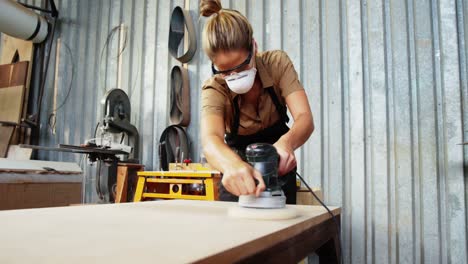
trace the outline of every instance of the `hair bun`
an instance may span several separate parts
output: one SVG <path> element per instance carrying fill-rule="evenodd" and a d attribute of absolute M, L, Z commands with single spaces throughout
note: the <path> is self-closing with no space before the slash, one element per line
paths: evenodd
<path fill-rule="evenodd" d="M 200 14 L 205 17 L 208 17 L 215 13 L 219 13 L 219 12 L 222 8 L 220 0 L 201 0 L 199 8 L 200 8 Z"/>

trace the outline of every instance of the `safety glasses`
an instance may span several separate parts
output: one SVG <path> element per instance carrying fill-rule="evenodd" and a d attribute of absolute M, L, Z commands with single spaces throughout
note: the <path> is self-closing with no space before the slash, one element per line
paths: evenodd
<path fill-rule="evenodd" d="M 251 60 L 253 53 L 251 48 L 249 48 L 250 51 L 248 56 L 245 61 L 241 63 L 241 64 L 230 69 L 225 70 L 221 71 L 217 70 L 214 65 L 214 64 L 211 65 L 212 71 L 214 75 L 217 74 L 219 74 L 226 75 L 243 67 L 249 64 Z"/>

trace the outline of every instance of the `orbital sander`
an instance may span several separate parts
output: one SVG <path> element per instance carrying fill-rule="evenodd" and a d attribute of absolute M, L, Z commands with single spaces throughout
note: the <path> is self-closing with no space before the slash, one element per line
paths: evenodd
<path fill-rule="evenodd" d="M 266 189 L 257 197 L 254 195 L 239 195 L 239 204 L 241 207 L 274 209 L 275 208 L 284 208 L 286 203 L 286 198 L 281 188 L 281 185 L 278 179 L 278 168 L 279 156 L 274 146 L 266 143 L 255 143 L 247 146 L 246 151 L 246 158 L 248 163 L 261 173 L 266 186 Z"/>

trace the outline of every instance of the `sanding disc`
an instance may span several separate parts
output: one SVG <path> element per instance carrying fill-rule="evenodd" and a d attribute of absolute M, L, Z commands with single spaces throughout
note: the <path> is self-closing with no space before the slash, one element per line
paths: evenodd
<path fill-rule="evenodd" d="M 281 220 L 290 219 L 294 218 L 298 216 L 298 212 L 295 208 L 286 206 L 287 207 L 276 209 L 250 208 L 240 207 L 241 206 L 237 206 L 229 208 L 228 213 L 229 217 L 238 218 L 242 218 L 260 220 Z"/>

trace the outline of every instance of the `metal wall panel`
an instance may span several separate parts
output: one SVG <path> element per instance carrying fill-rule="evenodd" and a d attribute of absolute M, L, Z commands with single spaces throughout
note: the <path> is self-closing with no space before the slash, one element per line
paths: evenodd
<path fill-rule="evenodd" d="M 323 188 L 326 204 L 342 206 L 342 243 L 345 263 L 467 263 L 467 180 L 468 150 L 457 144 L 468 138 L 468 114 L 466 104 L 468 100 L 468 18 L 468 3 L 462 0 L 398 0 L 392 1 L 312 0 L 293 1 L 270 0 L 223 0 L 223 6 L 237 9 L 248 17 L 254 29 L 254 35 L 261 50 L 282 49 L 289 54 L 307 92 L 314 116 L 316 128 L 310 140 L 296 152 L 300 171 L 311 185 Z M 58 105 L 65 100 L 71 83 L 70 97 L 56 115 L 56 134 L 52 133 L 48 121 L 53 105 L 54 45 L 42 116 L 41 145 L 78 144 L 93 136 L 96 123 L 102 118 L 102 108 L 99 102 L 106 91 L 119 85 L 130 95 L 133 110 L 132 121 L 140 131 L 142 160 L 148 170 L 158 168 L 157 142 L 162 131 L 168 124 L 168 93 L 170 69 L 177 63 L 168 53 L 167 44 L 170 12 L 177 5 L 185 5 L 190 11 L 199 37 L 206 19 L 198 17 L 198 1 L 110 0 L 59 0 L 57 4 L 62 13 L 56 37 L 62 41 L 58 79 Z M 210 76 L 209 60 L 201 50 L 201 40 L 197 39 L 199 49 L 188 66 L 190 76 L 192 121 L 188 131 L 193 144 L 193 161 L 200 161 L 199 131 L 201 83 Z M 95 201 L 93 168 L 80 155 L 40 152 L 40 157 L 45 159 L 80 162 L 86 171 L 87 201 Z M 116 28 L 123 23 L 127 33 L 127 45 L 122 54 L 121 80 L 117 79 L 118 66 L 119 32 Z"/>

